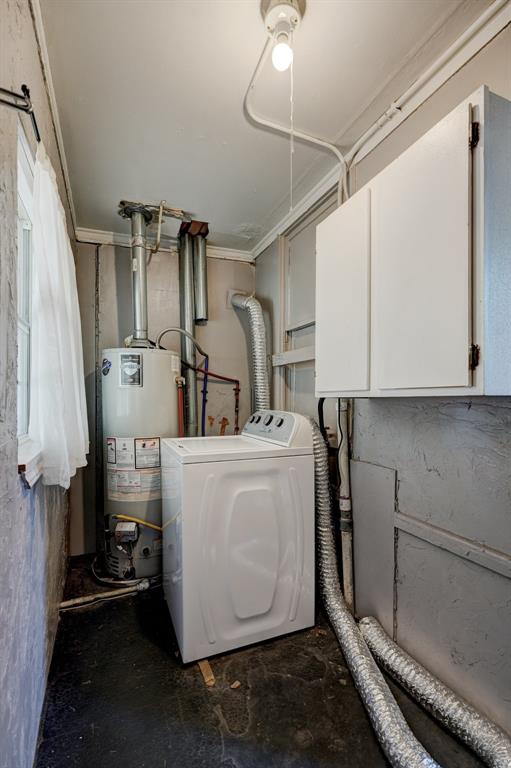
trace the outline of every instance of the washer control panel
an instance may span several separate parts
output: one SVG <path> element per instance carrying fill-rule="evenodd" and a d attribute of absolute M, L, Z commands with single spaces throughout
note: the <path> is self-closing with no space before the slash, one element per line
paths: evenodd
<path fill-rule="evenodd" d="M 246 436 L 251 436 L 289 446 L 295 433 L 296 421 L 296 415 L 292 413 L 280 411 L 256 411 L 247 421 L 243 429 L 242 434 Z"/>

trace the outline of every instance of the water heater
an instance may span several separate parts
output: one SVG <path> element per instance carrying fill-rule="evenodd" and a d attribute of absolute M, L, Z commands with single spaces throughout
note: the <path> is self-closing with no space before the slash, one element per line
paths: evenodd
<path fill-rule="evenodd" d="M 161 574 L 162 520 L 160 453 L 161 438 L 178 436 L 178 413 L 176 379 L 181 373 L 180 355 L 172 351 L 145 347 L 110 348 L 103 351 L 102 372 L 102 403 L 105 489 L 104 501 L 106 565 L 112 576 L 125 579 L 150 577 Z"/>

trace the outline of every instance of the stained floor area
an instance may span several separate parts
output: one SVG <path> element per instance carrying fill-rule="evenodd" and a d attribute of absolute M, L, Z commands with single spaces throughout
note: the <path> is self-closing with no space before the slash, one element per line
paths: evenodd
<path fill-rule="evenodd" d="M 316 628 L 211 659 L 216 685 L 208 689 L 196 664 L 182 666 L 162 593 L 155 591 L 62 613 L 49 680 L 44 721 L 36 768 L 231 768 L 383 768 L 388 765 L 379 748 L 332 631 L 322 620 Z M 444 768 L 475 768 L 483 765 L 414 704 L 402 691 L 392 686 L 405 715 L 419 739 Z M 98 589 L 90 579 L 83 558 L 72 563 L 66 591 L 68 597 Z"/>

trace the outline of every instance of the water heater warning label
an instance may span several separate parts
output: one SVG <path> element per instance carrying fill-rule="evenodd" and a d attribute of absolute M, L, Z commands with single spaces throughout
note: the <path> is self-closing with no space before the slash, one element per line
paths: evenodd
<path fill-rule="evenodd" d="M 115 463 L 118 468 L 135 468 L 134 447 L 134 443 L 133 439 L 119 438 L 109 438 L 109 440 L 115 440 L 116 446 L 116 458 Z"/>
<path fill-rule="evenodd" d="M 106 438 L 107 486 L 108 499 L 115 501 L 144 501 L 159 500 L 161 496 L 160 445 L 160 437 L 140 438 L 123 438 L 110 436 Z"/>
<path fill-rule="evenodd" d="M 135 468 L 152 467 L 160 467 L 160 438 L 137 438 L 135 441 Z"/>
<path fill-rule="evenodd" d="M 126 470 L 112 469 L 110 466 L 107 470 L 107 488 L 109 500 L 127 502 L 159 500 L 161 497 L 161 478 L 159 469 L 133 470 Z"/>
<path fill-rule="evenodd" d="M 106 444 L 107 446 L 107 463 L 112 464 L 116 464 L 116 438 L 107 438 Z"/>

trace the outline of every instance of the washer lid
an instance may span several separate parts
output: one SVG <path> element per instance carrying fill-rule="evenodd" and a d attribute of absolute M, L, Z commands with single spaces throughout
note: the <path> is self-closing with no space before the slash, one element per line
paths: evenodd
<path fill-rule="evenodd" d="M 162 440 L 162 449 L 169 449 L 181 463 L 190 463 L 228 461 L 257 458 L 274 457 L 282 458 L 287 456 L 312 454 L 312 448 L 279 446 L 261 439 L 240 435 L 238 436 L 227 436 L 172 438 Z"/>

